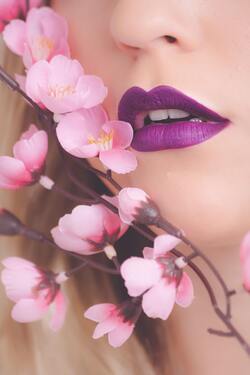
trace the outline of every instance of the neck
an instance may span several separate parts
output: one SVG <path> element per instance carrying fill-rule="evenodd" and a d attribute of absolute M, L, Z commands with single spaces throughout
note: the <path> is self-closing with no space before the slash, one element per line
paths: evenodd
<path fill-rule="evenodd" d="M 191 306 L 185 309 L 176 305 L 173 313 L 169 319 L 167 327 L 168 346 L 170 353 L 172 371 L 170 375 L 198 375 L 225 374 L 232 375 L 237 373 L 246 374 L 249 372 L 249 358 L 246 353 L 235 338 L 221 337 L 209 334 L 206 328 L 210 328 L 227 331 L 227 329 L 224 325 L 218 318 L 214 311 L 204 287 L 194 273 L 186 269 L 189 274 L 192 278 L 194 284 L 195 298 Z M 249 318 L 250 304 L 250 295 L 245 292 L 242 287 L 242 281 L 239 260 L 239 241 L 233 245 L 202 250 L 208 255 L 210 259 L 216 266 L 229 288 L 237 290 L 237 295 L 231 296 L 232 312 L 232 322 L 237 329 L 247 342 L 250 342 Z M 218 283 L 204 265 L 200 259 L 196 259 L 196 264 L 200 266 L 202 270 L 207 276 L 215 292 L 220 307 L 225 311 L 225 299 Z M 179 249 L 182 250 L 180 245 Z"/>

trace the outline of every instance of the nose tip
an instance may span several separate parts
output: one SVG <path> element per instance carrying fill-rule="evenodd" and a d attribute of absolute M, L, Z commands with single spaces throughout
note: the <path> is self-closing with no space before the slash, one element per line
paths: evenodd
<path fill-rule="evenodd" d="M 193 49 L 199 40 L 200 33 L 198 20 L 194 18 L 194 14 L 190 14 L 190 8 L 184 3 L 173 4 L 168 0 L 161 1 L 159 0 L 132 0 L 119 0 L 113 10 L 110 22 L 110 29 L 114 42 L 122 51 L 135 56 L 142 50 L 148 50 L 152 48 L 162 46 L 164 41 L 166 46 L 172 44 L 178 46 L 183 49 Z"/>

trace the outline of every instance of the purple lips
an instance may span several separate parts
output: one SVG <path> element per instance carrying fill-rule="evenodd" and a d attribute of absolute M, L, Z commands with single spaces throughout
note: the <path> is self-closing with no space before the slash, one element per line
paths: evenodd
<path fill-rule="evenodd" d="M 229 124 L 229 120 L 223 117 L 173 88 L 169 86 L 158 86 L 147 92 L 139 87 L 133 87 L 127 90 L 121 99 L 118 109 L 118 116 L 119 120 L 129 122 L 133 127 L 135 131 L 133 141 L 131 146 L 138 151 L 157 151 L 167 149 L 188 147 L 205 141 L 218 133 L 222 130 Z M 177 109 L 188 112 L 189 116 L 185 118 L 164 120 L 162 122 L 150 120 L 147 116 L 148 112 L 156 109 Z M 146 121 L 143 119 L 147 117 Z M 193 120 L 197 118 L 200 120 Z"/>

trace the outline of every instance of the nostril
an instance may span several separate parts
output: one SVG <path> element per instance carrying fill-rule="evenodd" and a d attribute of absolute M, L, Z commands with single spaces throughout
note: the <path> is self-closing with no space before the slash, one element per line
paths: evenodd
<path fill-rule="evenodd" d="M 174 43 L 178 40 L 176 38 L 170 35 L 166 35 L 165 37 L 169 43 Z"/>

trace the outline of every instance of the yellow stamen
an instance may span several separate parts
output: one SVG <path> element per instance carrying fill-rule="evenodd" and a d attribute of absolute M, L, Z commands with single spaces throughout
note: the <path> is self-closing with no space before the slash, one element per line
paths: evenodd
<path fill-rule="evenodd" d="M 32 50 L 33 56 L 36 59 L 34 60 L 39 60 L 43 59 L 47 60 L 49 57 L 54 47 L 54 41 L 44 36 L 39 36 L 41 37 L 36 38 L 35 42 L 34 42 Z"/>
<path fill-rule="evenodd" d="M 62 98 L 69 95 L 73 94 L 75 92 L 75 88 L 74 87 L 70 85 L 64 86 L 54 85 L 54 86 L 49 88 L 49 95 L 53 97 L 60 98 Z"/>
<path fill-rule="evenodd" d="M 96 144 L 98 147 L 100 152 L 101 151 L 106 151 L 111 149 L 112 148 L 113 136 L 113 130 L 108 133 L 104 132 L 106 131 L 101 130 L 99 134 L 99 136 L 96 140 L 93 136 L 89 136 L 88 139 L 88 144 Z"/>

